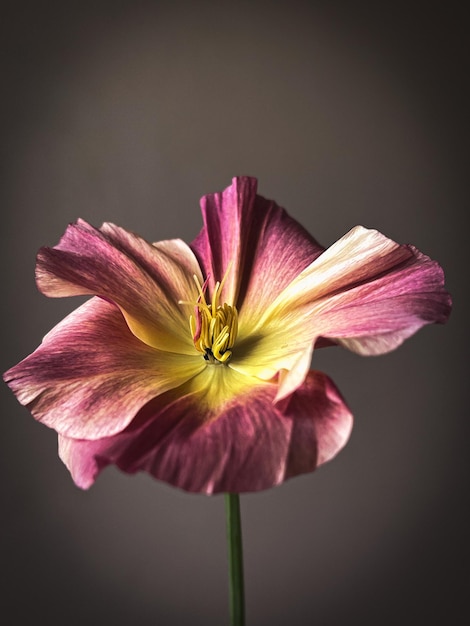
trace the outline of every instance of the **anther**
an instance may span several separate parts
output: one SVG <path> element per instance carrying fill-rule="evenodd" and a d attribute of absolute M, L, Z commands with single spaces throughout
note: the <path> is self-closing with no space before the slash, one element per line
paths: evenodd
<path fill-rule="evenodd" d="M 194 315 L 189 316 L 190 329 L 195 347 L 202 354 L 204 359 L 210 363 L 227 364 L 232 355 L 232 348 L 236 339 L 238 327 L 238 314 L 236 307 L 226 304 L 220 305 L 220 296 L 227 273 L 226 273 L 223 280 L 215 284 L 213 293 L 209 305 L 206 300 L 205 293 L 208 283 L 208 279 L 201 285 L 196 275 L 194 277 L 199 296 L 194 306 Z"/>

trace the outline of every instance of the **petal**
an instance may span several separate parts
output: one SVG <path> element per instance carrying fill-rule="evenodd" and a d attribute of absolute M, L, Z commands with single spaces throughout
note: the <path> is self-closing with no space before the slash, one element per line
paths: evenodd
<path fill-rule="evenodd" d="M 407 246 L 412 254 L 408 262 L 391 270 L 387 275 L 379 277 L 369 284 L 360 285 L 340 295 L 333 297 L 321 313 L 318 321 L 322 336 L 328 338 L 361 355 L 377 355 L 386 353 L 394 349 L 425 325 L 433 323 L 445 323 L 450 315 L 452 304 L 451 297 L 444 287 L 444 274 L 440 265 L 411 246 Z"/>
<path fill-rule="evenodd" d="M 291 369 L 281 369 L 279 372 L 279 385 L 275 400 L 275 402 L 290 395 L 302 384 L 306 377 L 311 366 L 313 350 L 314 348 L 313 344 L 309 344 L 306 349 L 300 352 L 290 368 Z"/>
<path fill-rule="evenodd" d="M 262 490 L 279 484 L 291 477 L 311 471 L 334 456 L 346 443 L 352 427 L 352 416 L 334 385 L 326 376 L 318 372 L 310 372 L 304 384 L 280 405 L 273 406 L 275 385 L 258 386 L 249 393 L 232 401 L 215 419 L 206 422 L 200 414 L 198 393 L 175 398 L 172 392 L 155 400 L 142 410 L 132 425 L 123 433 L 97 441 L 88 441 L 60 438 L 60 454 L 79 487 L 87 488 L 92 484 L 101 470 L 109 464 L 115 464 L 128 474 L 143 470 L 156 478 L 188 491 L 205 493 L 230 492 L 238 493 Z"/>
<path fill-rule="evenodd" d="M 149 400 L 193 377 L 206 366 L 198 354 L 192 357 L 160 351 L 150 347 L 136 338 L 130 331 L 120 311 L 115 305 L 93 297 L 67 317 L 48 334 L 35 352 L 5 373 L 4 378 L 21 403 L 29 408 L 36 419 L 70 437 L 95 439 L 121 432 Z"/>
<path fill-rule="evenodd" d="M 364 355 L 384 353 L 393 349 L 425 324 L 445 322 L 450 312 L 450 297 L 444 288 L 444 275 L 439 265 L 412 247 L 399 245 L 376 231 L 356 227 L 322 254 L 284 290 L 266 311 L 257 328 L 253 330 L 253 338 L 238 345 L 231 363 L 239 372 L 269 378 L 275 371 L 292 369 L 301 355 L 319 338 L 326 338 Z M 278 398 L 292 392 L 292 378 L 286 377 L 287 387 L 279 391 Z"/>
<path fill-rule="evenodd" d="M 195 302 L 197 291 L 193 278 L 194 273 L 201 279 L 200 269 L 196 259 L 188 246 L 179 240 L 161 242 L 153 246 L 137 236 L 111 224 L 104 224 L 99 230 L 80 220 L 68 227 L 59 244 L 54 248 L 43 248 L 39 251 L 36 271 L 38 287 L 46 295 L 55 297 L 90 294 L 98 295 L 112 301 L 120 307 L 132 332 L 140 339 L 149 345 L 165 350 L 192 354 L 194 350 L 191 336 L 188 327 L 188 313 L 185 307 L 178 303 L 182 300 Z"/>
<path fill-rule="evenodd" d="M 412 246 L 400 245 L 374 230 L 356 227 L 330 248 L 285 290 L 273 307 L 276 315 L 292 315 L 294 309 L 299 316 L 311 315 L 314 329 L 314 335 L 336 340 L 361 354 L 380 354 L 394 349 L 425 324 L 445 322 L 450 314 L 451 299 L 444 287 L 444 273 L 438 264 Z"/>
<path fill-rule="evenodd" d="M 247 333 L 243 327 L 249 328 L 265 309 L 288 284 L 324 250 L 303 228 L 275 203 L 256 194 L 257 182 L 254 178 L 240 177 L 233 179 L 232 185 L 222 192 L 202 197 L 201 204 L 204 222 L 204 227 L 192 245 L 206 276 L 210 277 L 209 288 L 213 289 L 215 282 L 222 279 L 228 270 L 221 301 L 236 305 L 239 311 L 239 330 L 242 335 Z"/>

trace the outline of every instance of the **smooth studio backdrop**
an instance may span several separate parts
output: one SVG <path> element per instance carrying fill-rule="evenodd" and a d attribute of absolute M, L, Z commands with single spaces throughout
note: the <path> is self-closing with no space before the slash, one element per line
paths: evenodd
<path fill-rule="evenodd" d="M 455 307 L 447 327 L 427 327 L 391 355 L 365 359 L 337 348 L 315 352 L 313 366 L 332 376 L 356 415 L 350 442 L 336 459 L 319 470 L 270 491 L 242 497 L 248 625 L 253 626 L 302 626 L 466 624 L 469 584 L 468 497 L 468 347 L 467 171 L 468 50 L 463 12 L 452 1 L 434 12 L 430 3 L 230 2 L 6 2 L 2 12 L 2 168 L 1 172 L 2 372 L 34 350 L 44 334 L 80 301 L 49 300 L 37 292 L 34 281 L 35 252 L 41 245 L 55 245 L 68 223 L 82 217 L 97 226 L 110 220 L 153 241 L 178 236 L 190 242 L 201 227 L 199 197 L 225 188 L 236 174 L 259 178 L 259 192 L 282 205 L 326 246 L 357 224 L 376 228 L 402 243 L 413 243 L 443 265 Z M 81 624 L 218 626 L 228 623 L 224 498 L 189 495 L 142 475 L 131 477 L 109 467 L 87 493 L 77 489 L 56 454 L 56 433 L 35 422 L 4 385 L 1 389 L 1 603 L 10 624 Z"/>

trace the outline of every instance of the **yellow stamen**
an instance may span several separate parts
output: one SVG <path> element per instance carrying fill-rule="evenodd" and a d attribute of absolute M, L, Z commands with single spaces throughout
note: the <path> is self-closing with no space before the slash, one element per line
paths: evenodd
<path fill-rule="evenodd" d="M 204 291 L 207 285 L 207 280 L 202 287 L 196 275 L 194 278 L 199 295 L 196 303 L 192 303 L 195 307 L 195 314 L 190 316 L 189 324 L 195 347 L 201 353 L 208 362 L 226 364 L 232 356 L 232 349 L 237 336 L 238 326 L 238 313 L 236 307 L 226 304 L 220 305 L 220 295 L 228 272 L 228 268 L 222 281 L 215 284 L 210 304 L 207 304 Z"/>

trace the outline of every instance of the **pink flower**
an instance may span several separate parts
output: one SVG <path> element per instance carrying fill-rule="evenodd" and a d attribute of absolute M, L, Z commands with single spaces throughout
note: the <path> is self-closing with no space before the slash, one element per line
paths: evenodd
<path fill-rule="evenodd" d="M 185 490 L 203 493 L 256 491 L 272 487 L 295 475 L 311 471 L 334 456 L 345 445 L 352 427 L 352 415 L 332 382 L 324 373 L 309 370 L 314 346 L 337 344 L 363 355 L 376 355 L 391 351 L 425 324 L 446 321 L 451 305 L 440 266 L 411 246 L 399 245 L 378 232 L 358 226 L 325 250 L 277 204 L 256 195 L 256 179 L 236 177 L 225 191 L 201 199 L 204 227 L 190 247 L 179 239 L 152 244 L 108 222 L 98 230 L 81 220 L 69 226 L 57 247 L 40 249 L 37 264 L 37 285 L 44 294 L 54 297 L 89 294 L 94 296 L 50 331 L 38 349 L 3 376 L 21 403 L 28 407 L 36 419 L 59 432 L 59 453 L 77 485 L 88 489 L 103 468 L 112 463 L 128 473 L 143 471 Z"/>

